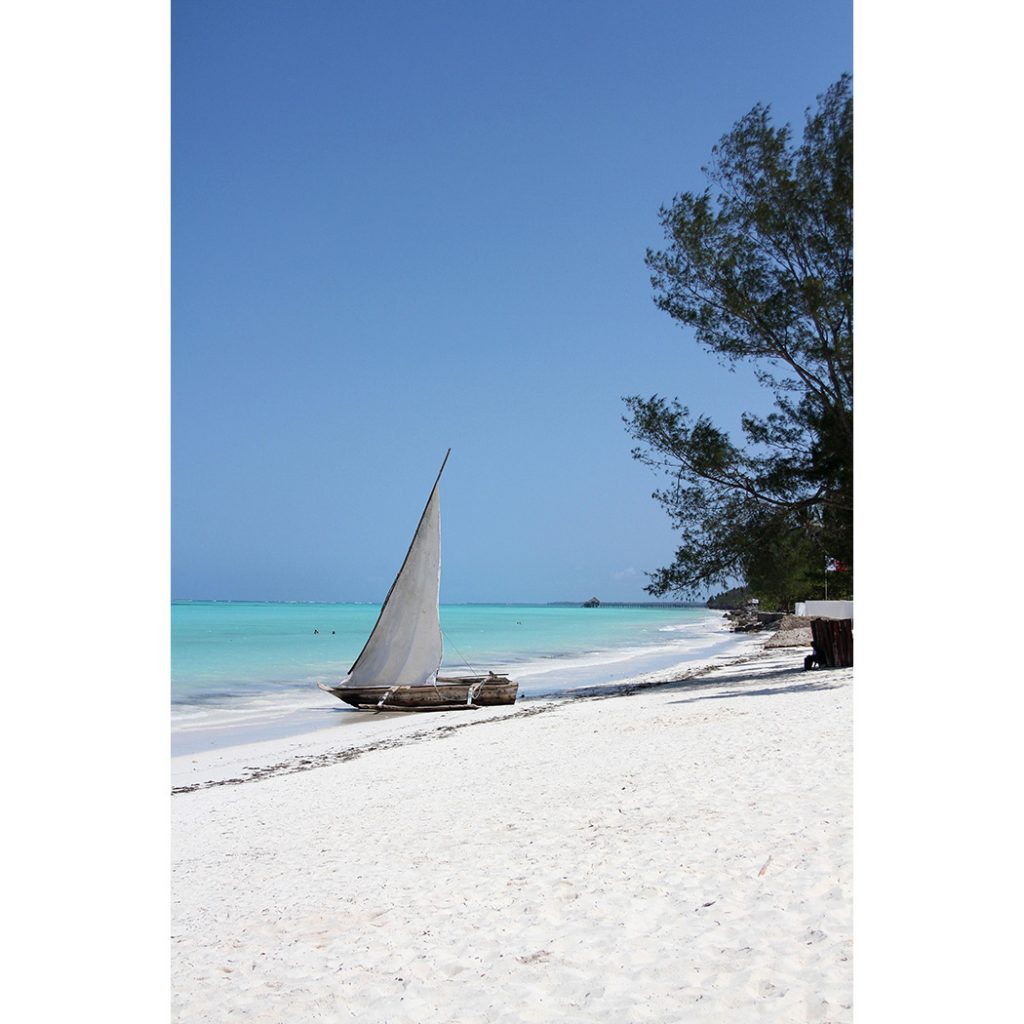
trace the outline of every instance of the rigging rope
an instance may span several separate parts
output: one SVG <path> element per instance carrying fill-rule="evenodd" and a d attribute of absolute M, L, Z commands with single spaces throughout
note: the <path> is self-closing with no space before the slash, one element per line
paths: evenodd
<path fill-rule="evenodd" d="M 455 652 L 462 660 L 465 665 L 475 674 L 480 674 L 480 670 L 470 663 L 458 648 L 450 639 L 443 629 L 441 629 L 442 635 L 448 646 L 452 648 Z"/>

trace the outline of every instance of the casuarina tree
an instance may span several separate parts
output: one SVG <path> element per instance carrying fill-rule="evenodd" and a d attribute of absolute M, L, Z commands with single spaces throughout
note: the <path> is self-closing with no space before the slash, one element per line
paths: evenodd
<path fill-rule="evenodd" d="M 801 140 L 795 140 L 790 126 L 774 126 L 769 106 L 755 105 L 712 150 L 703 192 L 684 192 L 659 211 L 667 242 L 664 250 L 647 252 L 657 306 L 690 331 L 697 342 L 725 361 L 749 363 L 773 399 L 770 415 L 745 414 L 733 435 L 678 400 L 657 395 L 627 397 L 626 427 L 638 444 L 632 454 L 665 476 L 665 484 L 655 492 L 680 534 L 674 562 L 651 574 L 650 594 L 693 594 L 714 585 L 741 579 L 764 596 L 786 602 L 821 585 L 826 556 L 853 564 L 853 360 L 852 93 L 850 76 L 842 75 L 807 112 Z M 831 592 L 853 586 L 848 572 Z"/>

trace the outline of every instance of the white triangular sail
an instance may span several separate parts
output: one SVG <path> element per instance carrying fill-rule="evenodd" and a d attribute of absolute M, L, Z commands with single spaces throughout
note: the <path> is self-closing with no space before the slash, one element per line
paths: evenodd
<path fill-rule="evenodd" d="M 438 487 L 447 457 L 447 453 L 403 564 L 385 600 L 373 631 L 342 686 L 396 686 L 429 684 L 435 681 L 442 657 L 442 641 L 438 611 L 440 571 L 440 524 Z"/>

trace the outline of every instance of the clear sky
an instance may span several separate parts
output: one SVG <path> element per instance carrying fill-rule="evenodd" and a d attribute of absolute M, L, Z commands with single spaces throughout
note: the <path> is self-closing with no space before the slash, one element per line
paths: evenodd
<path fill-rule="evenodd" d="M 659 481 L 631 458 L 622 395 L 666 393 L 736 429 L 741 411 L 767 405 L 750 375 L 725 369 L 654 305 L 643 252 L 662 243 L 657 211 L 677 193 L 704 187 L 700 169 L 716 140 L 759 100 L 799 131 L 805 108 L 852 63 L 851 7 L 846 0 L 750 2 L 383 2 L 174 0 L 172 20 L 172 593 L 179 598 L 381 601 L 401 561 L 444 452 L 453 449 L 442 487 L 443 601 L 644 600 L 645 573 L 671 561 L 675 541 L 665 514 L 649 495 Z"/>

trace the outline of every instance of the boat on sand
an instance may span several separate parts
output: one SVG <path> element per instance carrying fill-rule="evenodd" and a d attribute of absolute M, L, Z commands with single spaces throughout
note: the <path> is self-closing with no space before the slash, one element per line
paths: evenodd
<path fill-rule="evenodd" d="M 357 708 L 378 711 L 433 711 L 474 709 L 485 706 L 514 704 L 519 685 L 506 675 L 489 672 L 464 676 L 438 676 L 443 650 L 439 613 L 440 553 L 439 483 L 450 453 L 448 449 L 404 561 L 384 601 L 377 622 L 346 678 L 333 687 L 318 682 L 320 689 Z"/>

